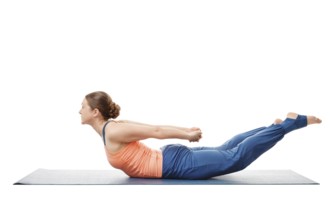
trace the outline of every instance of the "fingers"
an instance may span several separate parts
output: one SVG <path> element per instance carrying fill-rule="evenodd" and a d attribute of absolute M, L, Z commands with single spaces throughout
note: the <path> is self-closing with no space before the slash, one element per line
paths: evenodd
<path fill-rule="evenodd" d="M 202 133 L 199 129 L 199 131 L 195 131 L 191 139 L 190 138 L 190 142 L 198 142 L 202 137 Z"/>

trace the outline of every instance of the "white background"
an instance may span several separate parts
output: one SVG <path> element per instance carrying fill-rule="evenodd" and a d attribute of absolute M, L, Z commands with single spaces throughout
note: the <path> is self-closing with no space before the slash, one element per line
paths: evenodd
<path fill-rule="evenodd" d="M 0 98 L 1 102 L 0 119 L 1 219 L 189 219 L 291 219 L 329 219 L 329 213 L 326 206 L 329 202 L 329 110 L 329 81 L 325 78 L 329 74 L 330 46 L 330 8 L 327 1 L 187 1 L 178 0 L 156 1 L 8 1 L 0 2 Z M 97 90 L 107 91 L 122 108 L 120 118 L 156 124 L 171 124 L 181 126 L 199 126 L 203 131 L 203 139 L 197 145 L 184 142 L 190 146 L 206 145 L 211 146 L 221 144 L 235 134 L 253 128 L 270 124 L 277 117 L 284 118 L 288 111 L 316 115 L 323 119 L 323 125 L 310 127 L 292 133 L 252 164 L 248 169 L 291 169 L 322 184 L 318 186 L 42 186 L 12 186 L 15 182 L 38 168 L 59 169 L 112 169 L 106 160 L 101 139 L 90 127 L 81 125 L 78 112 L 83 98 L 88 93 Z M 146 140 L 148 146 L 157 148 L 177 140 Z"/>

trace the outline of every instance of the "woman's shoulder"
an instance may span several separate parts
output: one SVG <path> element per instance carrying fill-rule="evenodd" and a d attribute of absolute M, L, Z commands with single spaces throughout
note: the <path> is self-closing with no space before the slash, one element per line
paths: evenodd
<path fill-rule="evenodd" d="M 114 141 L 116 140 L 117 142 L 119 138 L 120 141 L 120 137 L 121 135 L 129 130 L 130 130 L 130 128 L 131 124 L 125 120 L 111 120 L 111 121 L 106 128 L 106 135 L 107 139 L 109 139 Z"/>

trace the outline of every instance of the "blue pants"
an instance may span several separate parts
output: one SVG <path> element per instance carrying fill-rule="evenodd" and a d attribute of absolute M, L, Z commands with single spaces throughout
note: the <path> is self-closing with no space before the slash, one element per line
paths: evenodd
<path fill-rule="evenodd" d="M 242 170 L 248 166 L 260 156 L 275 145 L 279 141 L 284 137 L 284 135 L 292 131 L 307 126 L 307 117 L 305 116 L 299 115 L 297 119 L 290 119 L 288 118 L 280 124 L 273 124 L 267 127 L 262 127 L 243 133 L 237 135 L 220 146 L 216 147 L 198 147 L 190 148 L 180 144 L 175 144 L 167 145 L 162 148 L 163 158 L 163 163 L 162 178 L 189 179 L 204 179 L 235 172 Z"/>

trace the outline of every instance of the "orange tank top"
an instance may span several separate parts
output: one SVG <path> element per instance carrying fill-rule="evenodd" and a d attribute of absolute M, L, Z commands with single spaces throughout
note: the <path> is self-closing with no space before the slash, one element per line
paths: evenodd
<path fill-rule="evenodd" d="M 159 150 L 155 150 L 148 147 L 142 143 L 138 141 L 129 144 L 118 151 L 114 153 L 111 152 L 105 148 L 108 161 L 115 168 L 120 169 L 125 172 L 128 176 L 132 177 L 147 178 L 162 178 L 162 152 Z"/>

